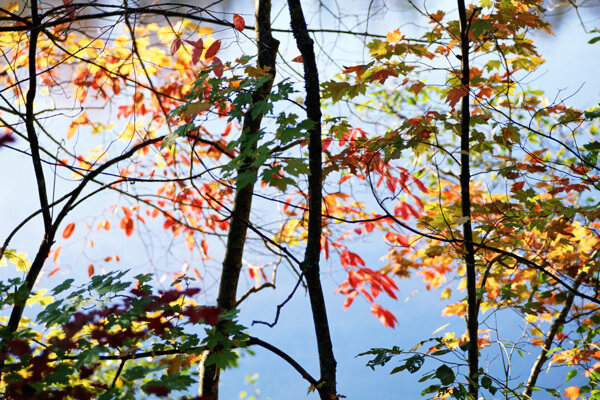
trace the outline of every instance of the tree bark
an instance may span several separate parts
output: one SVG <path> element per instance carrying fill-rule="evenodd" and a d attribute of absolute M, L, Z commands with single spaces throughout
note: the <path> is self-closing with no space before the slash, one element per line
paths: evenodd
<path fill-rule="evenodd" d="M 246 184 L 237 184 L 220 281 L 220 285 L 217 300 L 217 306 L 229 311 L 236 307 L 237 290 L 242 264 L 242 260 L 253 197 L 255 179 Z M 270 16 L 271 0 L 259 0 L 256 4 L 256 34 L 258 50 L 258 57 L 257 64 L 259 68 L 268 70 L 272 77 L 270 81 L 256 90 L 252 97 L 252 103 L 245 114 L 243 123 L 241 145 L 248 147 L 242 148 L 242 152 L 247 151 L 251 154 L 256 152 L 263 114 L 259 114 L 256 118 L 252 118 L 252 111 L 257 103 L 266 99 L 271 90 L 275 72 L 275 63 L 279 42 L 272 37 Z M 217 400 L 218 395 L 219 371 L 215 364 L 207 366 L 201 361 L 199 374 L 200 380 L 199 394 Z M 256 169 L 252 164 L 254 159 L 250 156 L 243 160 L 242 166 L 237 170 L 237 175 L 252 173 L 256 174 Z M 202 357 L 205 362 L 208 357 Z"/>
<path fill-rule="evenodd" d="M 288 0 L 292 31 L 303 60 L 306 95 L 305 103 L 308 117 L 314 124 L 309 132 L 309 202 L 308 237 L 304 260 L 301 267 L 306 279 L 309 294 L 318 349 L 320 370 L 320 381 L 319 392 L 321 400 L 330 400 L 336 396 L 336 366 L 323 293 L 320 278 L 320 269 L 319 265 L 320 255 L 322 191 L 322 157 L 320 88 L 313 41 L 309 35 L 302 8 L 299 0 Z"/>
<path fill-rule="evenodd" d="M 478 305 L 476 284 L 477 276 L 475 265 L 475 252 L 474 248 L 471 217 L 470 186 L 471 177 L 470 172 L 470 78 L 469 55 L 469 22 L 467 18 L 464 0 L 458 0 L 458 5 L 460 24 L 461 57 L 462 61 L 461 72 L 461 89 L 466 91 L 461 101 L 461 168 L 460 175 L 461 197 L 461 206 L 462 216 L 465 220 L 463 224 L 463 258 L 466 265 L 467 287 L 467 331 L 469 342 L 468 354 L 469 396 L 474 400 L 478 399 L 478 372 L 479 368 L 478 339 Z"/>

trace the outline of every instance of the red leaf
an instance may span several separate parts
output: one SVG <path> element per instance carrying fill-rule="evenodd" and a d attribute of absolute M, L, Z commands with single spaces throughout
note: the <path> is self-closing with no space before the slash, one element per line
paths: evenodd
<path fill-rule="evenodd" d="M 94 268 L 93 264 L 90 264 L 88 267 L 88 276 L 91 278 L 94 274 Z"/>
<path fill-rule="evenodd" d="M 0 147 L 1 147 L 9 143 L 15 142 L 14 136 L 13 138 L 10 133 L 7 134 L 5 134 L 0 137 Z"/>
<path fill-rule="evenodd" d="M 214 57 L 213 59 L 213 63 L 212 68 L 215 75 L 219 78 L 221 78 L 223 75 L 224 70 L 224 66 L 220 59 L 218 57 Z"/>
<path fill-rule="evenodd" d="M 11 339 L 6 342 L 9 347 L 9 353 L 13 354 L 20 357 L 30 354 L 31 354 L 31 350 L 27 342 L 17 339 Z"/>
<path fill-rule="evenodd" d="M 144 388 L 145 392 L 149 394 L 153 394 L 159 397 L 167 397 L 170 391 L 169 388 L 165 385 L 149 385 Z"/>
<path fill-rule="evenodd" d="M 469 94 L 469 90 L 466 86 L 462 85 L 459 87 L 454 87 L 449 90 L 447 96 L 446 101 L 450 106 L 450 107 L 454 108 L 457 103 L 465 96 Z"/>
<path fill-rule="evenodd" d="M 377 304 L 373 304 L 371 308 L 372 314 L 378 318 L 383 325 L 389 327 L 394 328 L 397 321 L 396 317 L 388 310 L 384 308 Z"/>
<path fill-rule="evenodd" d="M 75 224 L 73 223 L 69 223 L 65 228 L 62 234 L 62 237 L 66 239 L 70 237 L 72 234 L 75 228 Z"/>
<path fill-rule="evenodd" d="M 521 190 L 523 189 L 525 182 L 523 181 L 519 182 L 517 182 L 513 184 L 510 190 L 512 193 L 516 193 Z"/>
<path fill-rule="evenodd" d="M 63 0 L 63 5 L 67 6 L 69 7 L 65 7 L 65 9 L 69 18 L 73 19 L 75 16 L 75 9 L 72 5 L 72 0 Z"/>
<path fill-rule="evenodd" d="M 220 49 L 221 45 L 221 41 L 220 40 L 216 40 L 216 41 L 212 43 L 206 51 L 205 57 L 207 60 L 212 58 L 217 54 Z"/>
<path fill-rule="evenodd" d="M 170 53 L 172 57 L 175 54 L 182 44 L 182 40 L 180 38 L 176 38 L 173 42 L 170 48 Z"/>
<path fill-rule="evenodd" d="M 413 176 L 413 180 L 419 189 L 424 193 L 428 193 L 428 189 L 422 182 L 422 181 L 414 177 Z"/>
<path fill-rule="evenodd" d="M 234 14 L 233 17 L 233 24 L 236 29 L 241 32 L 242 31 L 245 29 L 245 21 L 243 17 L 237 14 Z"/>
<path fill-rule="evenodd" d="M 194 47 L 192 53 L 192 59 L 191 61 L 193 65 L 197 64 L 201 57 L 203 50 L 202 48 Z"/>
<path fill-rule="evenodd" d="M 416 95 L 418 95 L 421 90 L 425 87 L 425 84 L 419 81 L 415 83 L 409 88 L 409 91 L 413 92 Z"/>
<path fill-rule="evenodd" d="M 185 40 L 185 42 L 191 45 L 195 48 L 203 50 L 202 49 L 204 48 L 202 39 L 201 38 L 194 42 L 194 41 Z"/>
<path fill-rule="evenodd" d="M 296 57 L 291 60 L 292 62 L 296 62 L 301 63 L 303 62 L 303 58 L 302 55 L 300 55 Z"/>
<path fill-rule="evenodd" d="M 344 303 L 343 308 L 345 310 L 350 306 L 358 293 L 359 292 L 354 291 L 349 294 Z"/>

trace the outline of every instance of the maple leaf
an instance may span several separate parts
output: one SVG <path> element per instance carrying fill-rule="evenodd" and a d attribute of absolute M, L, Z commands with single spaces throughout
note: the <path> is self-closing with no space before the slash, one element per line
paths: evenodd
<path fill-rule="evenodd" d="M 344 74 L 349 74 L 353 72 L 356 72 L 356 74 L 359 79 L 361 78 L 363 73 L 367 66 L 367 65 L 362 64 L 364 65 L 359 65 L 348 67 L 344 67 L 343 75 Z"/>
<path fill-rule="evenodd" d="M 397 77 L 398 73 L 394 71 L 387 69 L 382 69 L 380 70 L 375 72 L 371 75 L 370 80 L 372 82 L 377 80 L 381 84 L 385 83 L 385 82 L 390 76 Z"/>
<path fill-rule="evenodd" d="M 446 101 L 450 106 L 450 107 L 454 108 L 457 103 L 464 97 L 469 94 L 469 88 L 464 85 L 459 86 L 461 87 L 453 87 L 449 90 L 447 94 Z"/>
<path fill-rule="evenodd" d="M 233 24 L 235 28 L 236 29 L 241 32 L 242 31 L 245 29 L 245 21 L 243 17 L 237 14 L 234 14 L 233 17 Z"/>
<path fill-rule="evenodd" d="M 397 43 L 401 41 L 404 37 L 404 36 L 397 28 L 396 30 L 389 32 L 387 32 L 386 37 L 386 41 L 389 43 Z"/>
<path fill-rule="evenodd" d="M 425 84 L 424 83 L 419 81 L 419 82 L 414 83 L 408 90 L 412 92 L 416 95 L 418 95 L 420 92 L 425 86 Z"/>

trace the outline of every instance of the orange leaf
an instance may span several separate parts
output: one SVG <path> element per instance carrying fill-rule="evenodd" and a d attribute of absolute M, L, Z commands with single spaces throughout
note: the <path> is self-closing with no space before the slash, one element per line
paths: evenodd
<path fill-rule="evenodd" d="M 62 234 L 62 237 L 66 239 L 70 237 L 72 234 L 75 228 L 75 224 L 73 223 L 69 223 L 65 228 Z"/>
<path fill-rule="evenodd" d="M 195 267 L 192 268 L 192 269 L 197 278 L 200 280 L 202 279 L 200 274 L 197 268 Z"/>
<path fill-rule="evenodd" d="M 121 220 L 120 225 L 120 226 L 125 232 L 128 237 L 131 236 L 134 230 L 134 220 L 126 216 Z"/>
<path fill-rule="evenodd" d="M 576 400 L 579 396 L 579 391 L 580 393 L 579 387 L 575 386 L 570 386 L 565 389 L 564 394 L 565 396 L 570 398 L 572 400 Z"/>
<path fill-rule="evenodd" d="M 58 266 L 57 268 L 55 268 L 49 273 L 48 277 L 50 277 L 56 274 L 60 269 Z"/>
<path fill-rule="evenodd" d="M 302 55 L 300 55 L 296 57 L 291 60 L 292 62 L 296 62 L 301 63 L 303 62 L 303 58 Z"/>
<path fill-rule="evenodd" d="M 185 242 L 189 251 L 193 251 L 195 243 L 195 240 L 193 234 L 190 232 L 186 233 Z"/>
<path fill-rule="evenodd" d="M 221 42 L 220 40 L 216 40 L 216 41 L 212 43 L 206 51 L 205 56 L 206 60 L 213 58 L 218 52 L 221 46 Z"/>
<path fill-rule="evenodd" d="M 237 14 L 234 14 L 233 17 L 233 24 L 236 29 L 241 32 L 242 31 L 245 29 L 245 21 L 243 17 Z"/>
<path fill-rule="evenodd" d="M 353 72 L 356 72 L 357 76 L 360 78 L 364 72 L 366 65 L 355 65 L 357 66 L 345 67 L 344 68 L 343 74 L 349 74 Z"/>
<path fill-rule="evenodd" d="M 91 121 L 90 121 L 86 112 L 83 112 L 71 122 L 68 128 L 67 133 L 67 139 L 69 139 L 74 136 L 74 135 L 77 131 L 79 125 L 87 124 L 91 124 Z M 83 102 L 83 100 L 80 101 Z"/>
<path fill-rule="evenodd" d="M 94 274 L 94 268 L 93 264 L 90 264 L 88 267 L 88 276 L 91 278 Z"/>
<path fill-rule="evenodd" d="M 59 246 L 54 250 L 53 261 L 54 266 L 58 265 L 57 264 L 58 258 L 61 252 L 62 248 L 62 246 Z"/>
<path fill-rule="evenodd" d="M 182 44 L 182 40 L 180 38 L 176 38 L 173 42 L 170 48 L 170 53 L 172 57 L 175 54 Z"/>
<path fill-rule="evenodd" d="M 377 304 L 373 304 L 371 308 L 372 314 L 378 318 L 383 325 L 393 328 L 395 327 L 395 323 L 398 322 L 395 316 L 388 310 L 384 308 Z"/>

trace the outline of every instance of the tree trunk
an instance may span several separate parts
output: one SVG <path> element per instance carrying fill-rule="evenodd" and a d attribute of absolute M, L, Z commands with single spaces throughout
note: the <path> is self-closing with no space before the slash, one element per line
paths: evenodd
<path fill-rule="evenodd" d="M 237 184 L 220 281 L 220 285 L 217 300 L 217 306 L 227 310 L 235 309 L 236 305 L 237 288 L 242 265 L 242 260 L 253 197 L 255 179 L 245 185 Z M 244 117 L 242 132 L 242 146 L 249 146 L 240 152 L 249 151 L 249 155 L 256 151 L 257 143 L 259 139 L 262 113 L 252 119 L 252 111 L 257 103 L 266 99 L 271 90 L 275 72 L 275 63 L 279 42 L 272 37 L 270 16 L 271 4 L 270 0 L 259 0 L 256 4 L 256 34 L 258 50 L 258 67 L 262 69 L 268 69 L 273 79 L 256 90 L 252 97 L 252 102 Z M 218 395 L 219 371 L 215 364 L 208 366 L 204 365 L 209 354 L 205 354 L 200 365 L 200 383 L 199 394 L 217 400 Z M 237 171 L 237 175 L 252 173 L 256 174 L 256 168 L 252 166 L 253 158 L 248 156 Z"/>
<path fill-rule="evenodd" d="M 461 88 L 467 93 L 462 97 L 461 108 L 461 169 L 460 176 L 462 217 L 466 219 L 463 225 L 463 258 L 466 264 L 467 286 L 467 329 L 469 344 L 468 352 L 469 396 L 474 400 L 478 399 L 478 372 L 479 368 L 478 357 L 478 305 L 476 283 L 477 277 L 475 265 L 475 252 L 474 248 L 471 218 L 470 186 L 470 106 L 469 102 L 470 94 L 469 40 L 468 33 L 469 29 L 464 0 L 458 0 L 458 4 L 460 23 L 461 56 L 462 61 L 461 76 Z"/>
<path fill-rule="evenodd" d="M 319 265 L 320 255 L 322 193 L 322 160 L 320 92 L 318 72 L 316 62 L 313 41 L 310 37 L 299 0 L 288 0 L 292 31 L 303 60 L 306 95 L 306 102 L 307 116 L 314 124 L 309 133 L 309 212 L 307 245 L 304 260 L 301 265 L 302 270 L 306 278 L 311 306 L 318 349 L 320 370 L 320 381 L 319 392 L 321 400 L 330 400 L 336 396 L 336 362 L 334 357 L 324 298 L 320 280 L 320 269 Z"/>

